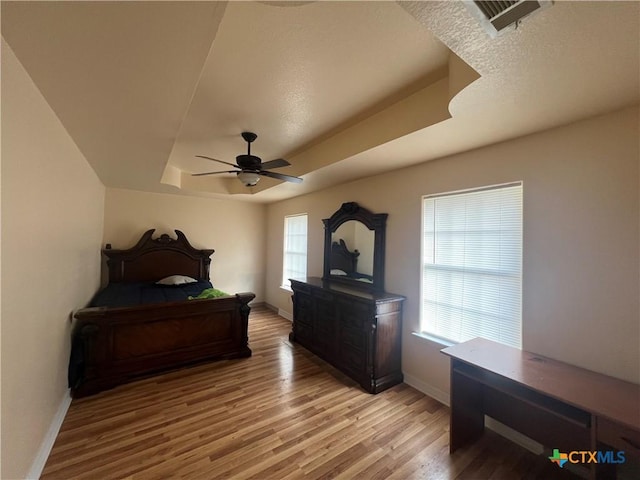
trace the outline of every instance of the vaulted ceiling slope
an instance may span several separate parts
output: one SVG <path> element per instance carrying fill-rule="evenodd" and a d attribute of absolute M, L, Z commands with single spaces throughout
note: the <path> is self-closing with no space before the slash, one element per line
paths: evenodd
<path fill-rule="evenodd" d="M 554 2 L 553 6 L 524 19 L 518 27 L 491 39 L 463 2 L 320 2 L 2 2 L 2 35 L 105 185 L 147 191 L 222 196 L 257 202 L 273 202 L 344 182 L 501 141 L 640 102 L 640 4 L 636 2 Z M 193 173 L 228 169 L 222 165 L 194 156 L 205 155 L 233 163 L 236 155 L 247 152 L 241 131 L 259 133 L 251 151 L 266 160 L 283 157 L 293 164 L 277 172 L 304 177 L 303 184 L 290 184 L 263 177 L 256 187 L 246 188 L 232 174 L 192 177 Z"/>

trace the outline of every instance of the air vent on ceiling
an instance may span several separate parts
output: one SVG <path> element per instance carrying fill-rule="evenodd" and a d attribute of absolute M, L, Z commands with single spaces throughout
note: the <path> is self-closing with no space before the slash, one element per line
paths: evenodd
<path fill-rule="evenodd" d="M 480 21 L 482 25 L 492 38 L 495 37 L 509 27 L 517 27 L 522 19 L 532 13 L 540 11 L 552 5 L 553 1 L 549 0 L 485 1 L 476 0 L 464 2 L 469 9 Z"/>

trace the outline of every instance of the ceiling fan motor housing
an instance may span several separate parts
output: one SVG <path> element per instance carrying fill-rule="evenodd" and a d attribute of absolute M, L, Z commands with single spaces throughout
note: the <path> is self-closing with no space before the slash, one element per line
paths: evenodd
<path fill-rule="evenodd" d="M 244 154 L 236 156 L 236 160 L 237 164 L 241 169 L 246 170 L 256 170 L 254 171 L 260 170 L 261 158 L 253 155 L 247 154 Z"/>

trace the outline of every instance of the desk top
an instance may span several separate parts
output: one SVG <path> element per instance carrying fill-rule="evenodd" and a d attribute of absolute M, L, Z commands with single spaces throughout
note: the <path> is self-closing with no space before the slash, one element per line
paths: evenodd
<path fill-rule="evenodd" d="M 519 383 L 538 392 L 599 416 L 640 431 L 640 385 L 621 380 L 535 354 L 481 338 L 478 338 L 440 350 L 444 354 L 468 364 L 496 374 Z"/>

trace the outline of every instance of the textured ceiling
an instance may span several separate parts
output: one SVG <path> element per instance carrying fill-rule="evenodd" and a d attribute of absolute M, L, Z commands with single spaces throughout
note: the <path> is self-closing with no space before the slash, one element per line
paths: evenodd
<path fill-rule="evenodd" d="M 553 6 L 524 20 L 519 27 L 491 40 L 462 2 L 2 2 L 2 34 L 105 185 L 149 191 L 232 197 L 240 200 L 270 202 L 545 129 L 638 102 L 640 98 L 640 4 L 636 2 L 555 2 Z M 247 148 L 239 134 L 248 129 L 260 135 L 251 150 L 265 160 L 286 157 L 292 165 L 277 171 L 303 177 L 303 184 L 289 184 L 265 178 L 248 190 L 231 175 L 192 177 L 190 173 L 227 169 L 222 165 L 194 157 L 199 154 L 231 162 Z"/>

